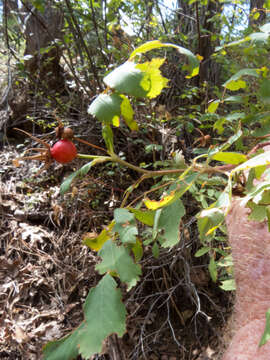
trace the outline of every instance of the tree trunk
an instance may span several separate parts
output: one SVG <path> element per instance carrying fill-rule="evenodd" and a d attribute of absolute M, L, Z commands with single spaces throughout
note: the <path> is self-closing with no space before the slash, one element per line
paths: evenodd
<path fill-rule="evenodd" d="M 61 38 L 61 31 L 63 27 L 63 16 L 61 12 L 53 6 L 52 1 L 45 1 L 44 10 L 42 13 L 38 11 L 28 2 L 24 2 L 23 5 L 22 12 L 26 12 L 26 16 L 24 16 L 24 21 L 25 29 L 24 33 L 26 40 L 26 46 L 24 54 L 25 58 L 25 66 L 32 79 L 37 80 L 45 84 L 48 90 L 55 89 L 59 90 L 64 85 L 63 72 L 60 64 L 60 60 L 62 52 L 56 41 Z"/>
<path fill-rule="evenodd" d="M 265 1 L 263 0 L 250 0 L 250 9 L 249 26 L 254 27 L 263 24 L 266 18 L 266 13 L 263 7 Z M 256 13 L 259 13 L 259 17 L 258 18 L 254 18 L 254 14 Z"/>

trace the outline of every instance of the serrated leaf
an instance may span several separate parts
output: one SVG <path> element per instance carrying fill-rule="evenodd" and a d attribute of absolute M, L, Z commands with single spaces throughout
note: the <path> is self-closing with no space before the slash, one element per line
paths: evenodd
<path fill-rule="evenodd" d="M 141 86 L 146 89 L 148 89 L 147 97 L 150 98 L 154 98 L 160 94 L 163 88 L 167 86 L 168 80 L 168 79 L 162 76 L 160 70 L 159 71 L 160 66 L 164 63 L 165 59 L 157 58 L 153 58 L 150 62 L 146 62 L 142 64 L 138 64 L 136 67 L 142 71 L 143 73 L 148 74 L 148 77 L 144 77 L 141 83 Z"/>
<path fill-rule="evenodd" d="M 211 257 L 210 260 L 208 267 L 208 268 L 212 281 L 215 282 L 217 281 L 217 268 L 216 263 L 213 257 Z"/>
<path fill-rule="evenodd" d="M 209 247 L 203 247 L 201 248 L 195 253 L 195 257 L 200 257 L 204 255 L 210 251 L 212 249 Z"/>
<path fill-rule="evenodd" d="M 178 199 L 167 207 L 163 208 L 158 221 L 158 229 L 163 231 L 160 236 L 166 240 L 162 243 L 162 247 L 166 248 L 167 247 L 172 247 L 178 243 L 180 239 L 180 225 L 181 219 L 185 214 L 185 208 L 181 200 Z"/>
<path fill-rule="evenodd" d="M 198 75 L 199 71 L 199 61 L 197 57 L 189 50 L 180 46 L 174 44 L 166 43 L 162 43 L 158 40 L 154 40 L 146 43 L 140 46 L 134 50 L 131 54 L 129 59 L 131 60 L 138 54 L 142 54 L 148 51 L 164 47 L 170 47 L 174 48 L 181 54 L 187 56 L 189 63 L 189 65 L 185 67 L 189 72 L 190 76 L 188 77 L 192 77 Z"/>
<path fill-rule="evenodd" d="M 225 291 L 232 291 L 236 290 L 236 284 L 234 279 L 229 279 L 227 280 L 221 281 L 222 285 L 220 285 L 220 288 L 224 290 Z"/>
<path fill-rule="evenodd" d="M 264 332 L 262 336 L 260 341 L 259 346 L 260 347 L 266 344 L 267 340 L 268 342 L 270 338 L 270 309 L 268 309 L 266 313 L 266 322 Z"/>
<path fill-rule="evenodd" d="M 119 234 L 120 241 L 124 244 L 124 243 L 135 244 L 136 242 L 136 237 L 138 234 L 138 230 L 136 226 L 136 224 L 122 224 L 116 223 L 113 229 L 113 230 Z"/>
<path fill-rule="evenodd" d="M 104 79 L 105 84 L 111 88 L 117 90 L 118 92 L 137 97 L 146 97 L 149 90 L 150 84 L 148 84 L 148 88 L 141 87 L 141 84 L 145 77 L 149 79 L 149 75 L 144 73 L 138 68 L 137 69 L 137 64 L 133 62 L 128 61 L 118 67 L 106 76 Z"/>
<path fill-rule="evenodd" d="M 85 319 L 81 325 L 70 335 L 57 341 L 50 342 L 43 348 L 44 356 L 44 360 L 69 360 L 74 359 L 80 354 L 83 358 L 88 359 L 93 355 L 101 352 L 103 341 L 110 335 L 115 333 L 122 337 L 126 330 L 125 321 L 126 315 L 126 311 L 121 298 L 121 294 L 114 279 L 107 273 L 95 288 L 91 289 L 86 299 L 84 307 L 84 315 Z"/>
<path fill-rule="evenodd" d="M 214 154 L 211 159 L 214 160 L 221 161 L 230 164 L 236 164 L 236 165 L 244 162 L 247 160 L 247 156 L 243 154 L 232 152 L 219 152 L 215 154 Z"/>
<path fill-rule="evenodd" d="M 84 165 L 78 170 L 70 175 L 65 179 L 61 185 L 60 190 L 60 192 L 62 195 L 68 191 L 71 185 L 72 181 L 81 176 L 83 177 L 88 173 L 92 166 L 96 165 L 96 164 L 108 161 L 109 158 L 105 156 L 96 156 L 92 161 Z"/>
<path fill-rule="evenodd" d="M 118 246 L 111 240 L 108 240 L 98 254 L 102 258 L 102 262 L 96 266 L 96 270 L 101 274 L 110 271 L 114 271 L 118 274 L 121 281 L 128 284 L 128 290 L 135 286 L 141 274 L 141 269 L 139 265 L 135 264 L 126 247 L 122 245 Z"/>
<path fill-rule="evenodd" d="M 119 118 L 121 114 L 121 105 L 123 100 L 121 96 L 117 94 L 113 93 L 111 94 L 100 94 L 91 104 L 88 109 L 88 113 L 94 116 L 99 120 L 102 122 L 104 122 L 109 125 L 114 121 L 115 123 L 116 118 Z"/>
<path fill-rule="evenodd" d="M 115 89 L 119 92 L 122 93 L 137 97 L 147 97 L 151 98 L 155 97 L 160 94 L 161 90 L 167 85 L 168 80 L 161 75 L 159 68 L 165 59 L 155 58 L 150 61 L 142 64 L 137 64 L 133 62 L 129 61 L 121 65 L 105 77 L 104 81 L 109 88 Z"/>
<path fill-rule="evenodd" d="M 112 154 L 114 151 L 113 136 L 113 132 L 110 126 L 110 125 L 103 124 L 102 129 L 102 136 L 105 142 L 108 152 Z"/>
<path fill-rule="evenodd" d="M 154 223 L 155 211 L 153 210 L 142 210 L 131 208 L 129 208 L 129 211 L 133 213 L 134 213 L 135 216 L 137 220 L 144 224 L 149 226 L 152 227 Z"/>

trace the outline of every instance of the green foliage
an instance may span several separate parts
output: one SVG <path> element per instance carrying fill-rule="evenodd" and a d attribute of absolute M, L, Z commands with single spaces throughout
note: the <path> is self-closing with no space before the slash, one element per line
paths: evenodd
<path fill-rule="evenodd" d="M 190 132 L 199 127 L 199 133 L 211 128 L 216 136 L 209 147 L 203 147 L 203 136 L 193 150 L 193 157 L 187 164 L 183 156 L 177 155 L 175 161 L 168 159 L 141 167 L 129 163 L 114 153 L 113 134 L 113 126 L 119 126 L 122 117 L 130 131 L 137 131 L 139 127 L 133 118 L 134 113 L 132 105 L 142 98 L 149 100 L 159 95 L 169 82 L 161 73 L 160 68 L 165 59 L 158 57 L 142 62 L 142 55 L 149 51 L 172 47 L 187 57 L 188 63 L 184 68 L 191 77 L 198 74 L 199 59 L 188 50 L 179 46 L 158 41 L 146 42 L 131 53 L 129 60 L 117 67 L 103 79 L 107 87 L 91 104 L 87 111 L 102 123 L 102 135 L 108 151 L 108 156 L 100 157 L 88 156 L 94 159 L 64 181 L 61 189 L 62 193 L 67 191 L 73 179 L 88 172 L 96 162 L 110 161 L 138 172 L 141 176 L 125 193 L 121 207 L 114 210 L 114 220 L 96 236 L 86 236 L 83 243 L 91 249 L 97 251 L 102 261 L 95 267 L 99 274 L 105 274 L 97 288 L 91 291 L 86 302 L 86 321 L 73 334 L 57 342 L 49 343 L 45 348 L 45 356 L 54 356 L 53 351 L 62 356 L 62 351 L 66 351 L 67 360 L 79 351 L 85 357 L 100 351 L 101 342 L 113 332 L 123 334 L 125 313 L 116 284 L 112 277 L 117 277 L 126 286 L 128 291 L 138 283 L 142 272 L 139 262 L 143 256 L 145 246 L 151 246 L 153 256 L 159 258 L 160 248 L 171 248 L 180 242 L 180 225 L 186 213 L 186 199 L 194 201 L 200 211 L 197 215 L 198 230 L 202 247 L 196 252 L 195 257 L 208 256 L 209 260 L 208 268 L 212 280 L 225 291 L 235 290 L 231 259 L 228 254 L 228 250 L 215 245 L 216 241 L 224 240 L 224 219 L 229 210 L 234 188 L 240 185 L 243 187 L 243 202 L 251 209 L 250 218 L 259 221 L 267 219 L 270 224 L 270 201 L 269 172 L 265 171 L 270 162 L 270 152 L 257 152 L 254 146 L 257 141 L 255 135 L 258 127 L 263 137 L 267 134 L 270 116 L 269 101 L 269 70 L 264 49 L 268 40 L 270 24 L 261 27 L 261 32 L 248 35 L 219 49 L 225 57 L 227 49 L 236 49 L 242 45 L 242 52 L 248 59 L 259 49 L 264 56 L 254 58 L 249 68 L 241 64 L 233 65 L 221 89 L 216 89 L 216 94 L 205 107 L 205 112 L 196 104 L 192 105 L 189 120 Z M 108 303 L 103 301 L 107 318 L 104 325 L 100 320 L 97 334 L 86 344 L 86 333 L 92 334 L 93 328 L 87 322 L 88 312 L 93 315 L 92 311 L 101 311 L 101 304 L 93 304 L 101 290 L 109 293 L 109 288 L 115 297 L 114 306 L 117 310 L 115 316 L 111 316 L 111 295 Z M 135 200 L 135 206 L 129 205 L 125 206 L 130 195 L 143 180 L 152 178 L 156 180 L 155 186 Z M 146 150 L 156 151 L 160 148 L 151 143 Z M 262 179 L 259 185 L 253 185 L 253 179 Z M 244 174 L 249 171 L 248 179 L 243 183 Z M 98 320 L 95 316 L 95 327 Z"/>
<path fill-rule="evenodd" d="M 121 299 L 121 294 L 114 279 L 107 273 L 102 279 L 95 288 L 91 289 L 86 299 L 84 306 L 84 320 L 80 326 L 71 334 L 64 338 L 58 341 L 51 341 L 43 348 L 44 356 L 44 360 L 70 360 L 79 355 L 88 360 L 93 355 L 101 351 L 103 342 L 110 334 L 117 333 L 120 337 L 126 332 L 125 323 L 126 311 Z"/>
<path fill-rule="evenodd" d="M 266 323 L 264 332 L 260 341 L 259 346 L 262 346 L 267 343 L 266 342 L 270 340 L 270 309 L 268 309 L 266 313 Z"/>

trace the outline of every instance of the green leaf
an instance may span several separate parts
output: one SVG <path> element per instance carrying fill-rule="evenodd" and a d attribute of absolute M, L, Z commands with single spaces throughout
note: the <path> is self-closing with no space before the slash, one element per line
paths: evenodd
<path fill-rule="evenodd" d="M 248 76 L 259 77 L 259 75 L 257 71 L 257 69 L 250 69 L 246 68 L 248 69 L 242 69 L 235 74 L 223 84 L 224 87 L 228 89 L 233 91 L 241 89 L 246 87 L 246 82 L 240 79 L 244 76 Z"/>
<path fill-rule="evenodd" d="M 91 250 L 98 251 L 101 249 L 105 242 L 112 238 L 112 232 L 111 234 L 114 225 L 114 221 L 112 221 L 109 226 L 105 229 L 104 228 L 98 236 L 92 236 L 92 234 L 86 233 L 83 237 L 83 244 L 89 247 Z"/>
<path fill-rule="evenodd" d="M 222 151 L 226 150 L 228 148 L 241 137 L 243 133 L 240 127 L 239 127 L 238 131 L 228 139 L 225 143 L 218 146 L 216 148 L 210 149 L 209 153 L 209 157 L 211 157 L 215 154 Z"/>
<path fill-rule="evenodd" d="M 211 257 L 210 260 L 208 267 L 208 268 L 212 281 L 215 282 L 217 281 L 217 277 L 218 273 L 217 272 L 217 268 L 216 263 L 213 257 Z"/>
<path fill-rule="evenodd" d="M 208 107 L 207 110 L 208 113 L 215 113 L 220 103 L 220 100 L 214 100 L 216 101 L 212 101 Z"/>
<path fill-rule="evenodd" d="M 231 177 L 236 173 L 240 171 L 244 171 L 253 168 L 264 165 L 269 165 L 270 163 L 270 151 L 266 151 L 266 152 L 260 154 L 252 158 L 241 164 L 235 168 L 231 171 Z"/>
<path fill-rule="evenodd" d="M 210 251 L 212 249 L 209 247 L 203 247 L 201 248 L 195 253 L 195 257 L 200 257 L 204 255 Z"/>
<path fill-rule="evenodd" d="M 73 180 L 81 176 L 82 177 L 83 177 L 88 173 L 92 166 L 96 165 L 96 164 L 108 161 L 109 158 L 106 156 L 96 156 L 92 161 L 84 165 L 78 170 L 67 177 L 61 185 L 60 190 L 61 195 L 62 195 L 68 191 L 70 187 Z"/>
<path fill-rule="evenodd" d="M 135 217 L 134 218 L 134 214 L 130 213 L 128 209 L 122 208 L 118 208 L 114 210 L 114 218 L 116 223 L 124 224 L 124 223 L 133 221 Z"/>
<path fill-rule="evenodd" d="M 102 129 L 102 136 L 105 142 L 106 146 L 107 149 L 110 154 L 114 153 L 113 135 L 113 132 L 110 126 L 105 124 L 103 124 Z"/>
<path fill-rule="evenodd" d="M 83 358 L 88 359 L 93 355 L 101 352 L 104 340 L 111 334 L 116 333 L 122 337 L 126 330 L 125 321 L 126 311 L 121 298 L 121 294 L 114 279 L 107 273 L 102 279 L 96 287 L 90 290 L 84 306 L 84 322 L 70 335 L 57 341 L 50 342 L 43 348 L 44 356 L 44 360 L 69 360 L 74 359 L 80 354 Z"/>
<path fill-rule="evenodd" d="M 138 231 L 135 220 L 135 216 L 126 209 L 122 208 L 119 208 L 114 210 L 114 218 L 116 223 L 113 229 L 116 232 L 118 232 L 120 239 L 123 244 L 126 243 L 135 244 L 136 242 L 136 236 L 138 235 Z"/>
<path fill-rule="evenodd" d="M 268 342 L 270 338 L 270 309 L 268 309 L 266 313 L 266 322 L 264 332 L 262 336 L 260 341 L 259 346 L 260 347 L 266 344 L 267 340 Z"/>
<path fill-rule="evenodd" d="M 104 122 L 109 125 L 113 123 L 113 122 L 116 123 L 116 119 L 120 119 L 119 118 L 121 114 L 121 106 L 123 99 L 120 95 L 114 93 L 112 94 L 100 94 L 91 104 L 88 109 L 88 113 L 94 116 L 96 116 L 96 118 L 102 122 Z"/>
<path fill-rule="evenodd" d="M 232 291 L 236 290 L 236 286 L 235 281 L 234 279 L 228 279 L 220 282 L 223 284 L 219 287 L 225 291 Z"/>
<path fill-rule="evenodd" d="M 158 40 L 154 40 L 146 43 L 140 46 L 134 50 L 131 54 L 129 59 L 132 60 L 136 55 L 141 54 L 142 54 L 151 50 L 160 48 L 165 47 L 170 47 L 174 48 L 181 54 L 187 56 L 189 63 L 189 65 L 185 68 L 189 71 L 190 77 L 192 77 L 198 75 L 199 71 L 199 61 L 197 57 L 189 50 L 180 46 L 174 44 L 166 43 L 162 43 Z"/>
<path fill-rule="evenodd" d="M 135 216 L 137 220 L 144 224 L 149 226 L 152 227 L 154 223 L 155 211 L 151 210 L 141 210 L 132 208 L 128 208 L 130 212 L 134 213 Z"/>
<path fill-rule="evenodd" d="M 197 220 L 200 237 L 203 241 L 208 239 L 212 237 L 214 232 L 217 227 L 221 225 L 224 220 L 224 211 L 218 208 L 209 208 L 211 209 L 206 209 L 201 212 L 198 216 L 198 222 Z"/>
<path fill-rule="evenodd" d="M 264 104 L 270 104 L 270 80 L 268 79 L 264 79 L 261 84 L 260 87 L 259 91 L 258 93 L 261 99 Z"/>
<path fill-rule="evenodd" d="M 175 245 L 179 242 L 180 238 L 180 225 L 181 219 L 185 214 L 185 209 L 182 202 L 179 198 L 178 200 L 174 202 L 168 206 L 162 209 L 162 211 L 159 217 L 158 224 L 158 229 L 162 231 L 161 237 L 165 240 L 162 244 L 162 247 L 171 247 Z"/>
<path fill-rule="evenodd" d="M 159 251 L 159 246 L 157 242 L 154 242 L 153 246 L 152 247 L 152 252 L 153 256 L 157 259 L 159 257 L 160 249 Z"/>
<path fill-rule="evenodd" d="M 138 230 L 135 224 L 115 224 L 113 230 L 119 234 L 120 240 L 123 244 L 126 243 L 135 244 L 136 242 L 136 237 L 138 234 Z"/>
<path fill-rule="evenodd" d="M 144 202 L 147 208 L 151 210 L 156 210 L 167 206 L 171 204 L 181 197 L 186 191 L 188 191 L 197 178 L 197 175 L 198 174 L 194 173 L 181 180 L 176 183 L 176 188 L 172 190 L 171 190 L 169 194 L 162 197 L 159 201 L 153 200 L 147 199 L 149 198 L 144 199 Z"/>
<path fill-rule="evenodd" d="M 230 164 L 239 164 L 245 162 L 247 159 L 246 155 L 238 153 L 232 152 L 219 152 L 215 154 L 214 154 L 211 159 L 214 160 L 221 161 Z"/>
<path fill-rule="evenodd" d="M 126 94 L 137 97 L 146 97 L 149 90 L 150 84 L 148 84 L 148 88 L 144 88 L 141 84 L 143 81 L 146 82 L 146 78 L 144 81 L 144 77 L 149 78 L 148 74 L 143 73 L 138 67 L 137 69 L 137 64 L 129 61 L 128 61 L 118 67 L 106 76 L 104 79 L 105 84 L 111 88 L 117 90 L 118 92 Z"/>
<path fill-rule="evenodd" d="M 110 73 L 103 79 L 106 85 L 113 89 L 116 89 L 118 92 L 137 97 L 147 97 L 151 98 L 155 97 L 160 94 L 161 90 L 167 85 L 168 79 L 164 78 L 161 74 L 159 67 L 161 66 L 165 59 L 156 58 L 142 64 L 137 64 L 133 62 L 128 61 L 118 67 Z"/>
<path fill-rule="evenodd" d="M 143 255 L 143 249 L 141 241 L 138 239 L 136 239 L 136 243 L 133 245 L 131 249 L 134 255 L 135 261 L 135 262 L 139 262 L 141 259 Z"/>
<path fill-rule="evenodd" d="M 224 83 L 224 87 L 225 87 L 229 90 L 234 91 L 238 90 L 242 88 L 246 88 L 246 82 L 242 80 L 231 80 L 231 81 L 226 83 L 226 86 Z"/>
<path fill-rule="evenodd" d="M 101 274 L 112 271 L 117 273 L 121 281 L 127 283 L 129 291 L 136 284 L 139 279 L 139 275 L 141 275 L 141 269 L 139 265 L 135 264 L 126 247 L 122 245 L 118 246 L 111 240 L 108 240 L 98 254 L 102 258 L 102 262 L 95 267 L 97 271 Z"/>

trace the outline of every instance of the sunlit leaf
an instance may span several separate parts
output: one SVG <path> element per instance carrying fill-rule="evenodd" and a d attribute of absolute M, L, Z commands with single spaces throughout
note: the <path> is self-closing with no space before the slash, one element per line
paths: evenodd
<path fill-rule="evenodd" d="M 212 160 L 221 161 L 230 164 L 236 164 L 236 165 L 244 162 L 247 160 L 247 156 L 243 154 L 232 152 L 218 152 L 212 156 Z"/>
<path fill-rule="evenodd" d="M 134 119 L 134 112 L 132 107 L 128 98 L 123 95 L 121 95 L 121 96 L 123 100 L 121 104 L 121 114 L 123 117 L 125 122 L 130 129 L 130 130 L 134 131 L 138 130 L 138 125 Z"/>
<path fill-rule="evenodd" d="M 220 288 L 224 290 L 225 291 L 232 291 L 236 290 L 236 284 L 234 279 L 230 279 L 222 281 L 221 282 Z"/>
<path fill-rule="evenodd" d="M 215 113 L 220 103 L 220 101 L 218 100 L 214 100 L 216 101 L 212 101 L 208 107 L 207 110 L 208 113 Z"/>
<path fill-rule="evenodd" d="M 123 100 L 121 96 L 117 94 L 113 93 L 111 94 L 100 94 L 91 104 L 88 109 L 88 113 L 92 115 L 97 117 L 97 119 L 108 124 L 112 124 L 113 120 L 115 117 L 119 118 L 121 114 L 121 105 Z"/>
<path fill-rule="evenodd" d="M 167 86 L 168 80 L 169 79 L 167 79 L 161 75 L 161 73 L 159 69 L 162 64 L 163 64 L 165 59 L 157 58 L 153 58 L 152 61 L 137 65 L 137 68 L 149 75 L 144 77 L 141 83 L 141 86 L 148 90 L 147 97 L 152 98 L 154 98 L 160 94 L 163 88 Z"/>
<path fill-rule="evenodd" d="M 116 89 L 118 92 L 137 97 L 146 97 L 153 98 L 160 94 L 161 90 L 167 85 L 168 80 L 161 75 L 159 68 L 165 59 L 155 58 L 150 61 L 140 64 L 128 61 L 118 67 L 105 77 L 104 81 L 106 85 L 113 89 Z"/>
<path fill-rule="evenodd" d="M 199 71 L 199 61 L 197 57 L 189 50 L 175 44 L 166 43 L 162 43 L 158 40 L 154 40 L 146 43 L 140 46 L 133 51 L 130 56 L 130 60 L 132 60 L 136 55 L 145 53 L 146 52 L 151 50 L 160 48 L 165 47 L 170 47 L 174 48 L 181 54 L 187 56 L 189 63 L 188 67 L 186 64 L 185 68 L 189 71 L 189 77 L 192 77 L 198 75 Z"/>

